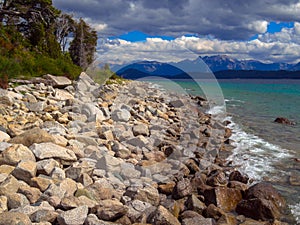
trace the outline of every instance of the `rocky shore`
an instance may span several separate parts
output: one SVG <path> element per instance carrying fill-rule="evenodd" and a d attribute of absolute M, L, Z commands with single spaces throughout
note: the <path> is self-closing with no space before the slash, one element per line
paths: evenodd
<path fill-rule="evenodd" d="M 121 84 L 99 85 L 83 72 L 77 81 L 73 82 L 63 77 L 56 77 L 49 75 L 29 81 L 14 81 L 8 90 L 0 89 L 0 224 L 35 224 L 84 225 L 132 224 L 177 225 L 222 224 L 263 225 L 272 224 L 283 225 L 288 223 L 280 221 L 282 211 L 285 207 L 285 202 L 273 187 L 267 183 L 251 184 L 247 175 L 242 174 L 225 160 L 232 148 L 230 141 L 231 130 L 226 127 L 226 122 L 217 121 L 205 112 L 206 99 L 166 92 L 151 84 L 134 81 Z"/>

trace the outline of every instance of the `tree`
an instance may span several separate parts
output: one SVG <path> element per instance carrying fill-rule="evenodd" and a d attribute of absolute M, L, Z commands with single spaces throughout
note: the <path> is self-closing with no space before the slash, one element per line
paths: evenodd
<path fill-rule="evenodd" d="M 70 45 L 69 51 L 72 59 L 75 64 L 79 66 L 84 70 L 86 70 L 90 64 L 94 61 L 94 57 L 96 49 L 97 41 L 97 34 L 95 30 L 93 29 L 81 18 L 78 23 L 75 24 L 74 38 Z"/>
<path fill-rule="evenodd" d="M 66 51 L 66 46 L 67 46 L 70 39 L 70 34 L 74 32 L 75 30 L 75 22 L 71 15 L 65 14 L 61 14 L 56 20 L 56 28 L 55 32 L 56 38 L 61 47 L 61 49 L 63 52 L 64 54 Z"/>

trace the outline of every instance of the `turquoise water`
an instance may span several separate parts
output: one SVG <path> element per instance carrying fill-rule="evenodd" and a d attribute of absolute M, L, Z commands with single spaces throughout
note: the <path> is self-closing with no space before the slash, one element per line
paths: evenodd
<path fill-rule="evenodd" d="M 219 80 L 218 82 L 212 81 L 199 80 L 196 82 L 189 80 L 176 80 L 177 86 L 175 87 L 170 80 L 156 81 L 165 87 L 195 95 L 203 95 L 205 93 L 211 96 L 214 94 L 220 98 L 219 87 L 226 103 L 227 119 L 231 120 L 232 124 L 228 125 L 233 129 L 233 135 L 231 138 L 235 141 L 233 153 L 228 160 L 232 160 L 241 170 L 249 175 L 253 180 L 258 182 L 263 180 L 271 182 L 281 193 L 286 198 L 289 208 L 285 220 L 290 224 L 300 224 L 300 186 L 294 185 L 290 182 L 291 177 L 299 181 L 300 179 L 300 162 L 296 162 L 294 158 L 300 158 L 300 80 Z M 290 126 L 279 124 L 273 122 L 276 117 L 286 117 L 291 120 L 296 122 L 297 126 Z M 210 113 L 219 112 L 211 106 Z"/>

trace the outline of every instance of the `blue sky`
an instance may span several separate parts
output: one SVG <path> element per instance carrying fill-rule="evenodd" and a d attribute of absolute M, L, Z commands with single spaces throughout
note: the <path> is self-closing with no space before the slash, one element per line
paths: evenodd
<path fill-rule="evenodd" d="M 65 12 L 73 14 L 78 18 L 82 17 L 97 30 L 99 39 L 98 55 L 120 61 L 134 57 L 147 58 L 146 53 L 152 57 L 155 51 L 159 55 L 175 55 L 176 47 L 188 49 L 194 53 L 201 56 L 208 55 L 225 54 L 235 58 L 244 59 L 256 59 L 267 62 L 288 62 L 295 63 L 300 61 L 300 0 L 254 0 L 250 1 L 234 0 L 230 1 L 218 0 L 161 0 L 157 1 L 141 0 L 63 0 L 52 0 L 55 6 Z"/>

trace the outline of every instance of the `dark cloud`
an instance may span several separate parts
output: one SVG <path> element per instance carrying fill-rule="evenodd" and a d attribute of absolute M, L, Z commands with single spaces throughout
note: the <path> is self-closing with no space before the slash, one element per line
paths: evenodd
<path fill-rule="evenodd" d="M 203 35 L 211 35 L 217 38 L 224 39 L 233 39 L 244 40 L 258 33 L 264 33 L 267 24 L 263 21 L 280 21 L 287 22 L 300 21 L 300 0 L 254 0 L 250 1 L 234 0 L 227 1 L 221 0 L 157 0 L 153 1 L 145 0 L 70 0 L 54 0 L 54 5 L 61 10 L 68 12 L 73 13 L 78 17 L 90 18 L 90 21 L 95 24 L 107 24 L 106 29 L 100 32 L 100 35 L 107 36 L 112 36 L 121 34 L 128 31 L 139 30 L 149 34 L 178 36 L 189 33 Z"/>

